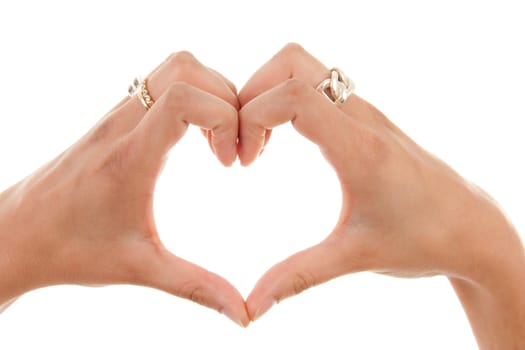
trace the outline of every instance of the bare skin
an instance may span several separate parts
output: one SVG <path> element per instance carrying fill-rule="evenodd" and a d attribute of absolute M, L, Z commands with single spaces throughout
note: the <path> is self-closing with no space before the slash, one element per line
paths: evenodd
<path fill-rule="evenodd" d="M 372 105 L 354 94 L 343 105 L 334 105 L 314 89 L 328 74 L 328 69 L 297 44 L 289 44 L 256 72 L 238 95 L 233 85 L 218 73 L 203 66 L 191 54 L 184 52 L 172 55 L 148 77 L 149 89 L 156 102 L 148 113 L 136 99 L 126 98 L 86 135 L 62 154 L 29 177 L 0 194 L 0 305 L 6 305 L 28 291 L 45 286 L 63 284 L 133 284 L 153 287 L 197 302 L 221 312 L 243 327 L 260 317 L 276 303 L 316 285 L 346 274 L 369 271 L 400 277 L 447 275 L 465 309 L 481 349 L 518 349 L 525 341 L 525 254 L 523 245 L 511 223 L 488 195 L 464 179 L 448 166 L 416 144 Z M 256 159 L 269 139 L 272 128 L 290 121 L 298 132 L 316 144 L 339 177 L 343 200 L 340 217 L 332 232 L 318 245 L 297 253 L 271 268 L 259 281 L 245 302 L 236 289 L 222 278 L 172 254 L 163 247 L 155 226 L 152 205 L 155 183 L 167 153 L 183 135 L 189 123 L 201 127 L 213 152 L 224 165 L 230 166 L 238 155 L 242 165 L 249 165 Z"/>
<path fill-rule="evenodd" d="M 417 145 L 372 105 L 354 94 L 342 106 L 335 106 L 313 88 L 329 74 L 327 68 L 298 45 L 289 44 L 256 72 L 239 94 L 241 105 L 239 135 L 239 157 L 242 164 L 248 165 L 257 158 L 272 128 L 290 121 L 298 132 L 319 146 L 321 152 L 337 173 L 341 186 L 343 201 L 339 220 L 327 238 L 317 245 L 296 254 L 274 266 L 260 279 L 247 299 L 247 308 L 252 319 L 257 319 L 273 305 L 306 289 L 342 275 L 363 271 L 372 271 L 398 277 L 448 276 L 468 316 L 481 349 L 518 349 L 525 344 L 525 258 L 524 247 L 512 225 L 491 198 L 481 190 L 464 179 L 444 163 Z"/>
<path fill-rule="evenodd" d="M 152 207 L 155 184 L 168 152 L 184 134 L 189 124 L 195 124 L 203 129 L 215 154 L 224 165 L 230 166 L 236 158 L 236 147 L 238 119 L 238 99 L 234 86 L 217 73 L 205 67 L 186 51 L 171 56 L 152 73 L 148 80 L 148 88 L 156 103 L 147 113 L 137 98 L 126 98 L 104 117 L 92 130 L 58 157 L 24 180 L 2 193 L 0 201 L 0 305 L 36 288 L 61 284 L 99 285 L 118 284 L 133 284 L 153 287 L 181 297 L 187 298 L 223 313 L 239 325 L 246 326 L 249 322 L 243 298 L 233 286 L 222 278 L 172 254 L 164 248 L 157 232 Z"/>

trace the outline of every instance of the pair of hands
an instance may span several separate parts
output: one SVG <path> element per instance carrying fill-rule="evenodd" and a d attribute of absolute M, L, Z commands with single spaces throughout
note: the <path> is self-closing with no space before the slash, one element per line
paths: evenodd
<path fill-rule="evenodd" d="M 262 315 L 275 303 L 338 276 L 361 271 L 371 271 L 402 277 L 415 277 L 439 274 L 483 285 L 485 278 L 484 270 L 496 263 L 491 242 L 501 242 L 502 248 L 518 239 L 511 234 L 504 240 L 495 237 L 510 225 L 489 198 L 415 143 L 373 106 L 356 95 L 352 95 L 345 104 L 335 105 L 314 89 L 328 75 L 329 69 L 298 45 L 290 43 L 256 72 L 239 94 L 232 83 L 218 73 L 206 67 L 186 51 L 173 54 L 148 76 L 148 89 L 156 102 L 148 112 L 136 98 L 126 98 L 112 110 L 86 135 L 62 154 L 29 177 L 4 192 L 0 204 L 0 227 L 11 228 L 0 251 L 6 266 L 0 304 L 38 287 L 62 284 L 100 285 L 131 284 L 153 287 L 217 310 L 244 327 Z M 213 152 L 224 165 L 231 166 L 238 155 L 242 165 L 248 165 L 256 159 L 268 141 L 272 128 L 291 121 L 298 132 L 319 146 L 321 152 L 337 173 L 341 186 L 343 202 L 339 219 L 329 236 L 317 245 L 293 255 L 271 268 L 259 281 L 245 302 L 239 292 L 223 278 L 172 254 L 163 245 L 156 230 L 153 212 L 153 195 L 156 181 L 169 150 L 182 138 L 189 124 L 201 127 Z"/>

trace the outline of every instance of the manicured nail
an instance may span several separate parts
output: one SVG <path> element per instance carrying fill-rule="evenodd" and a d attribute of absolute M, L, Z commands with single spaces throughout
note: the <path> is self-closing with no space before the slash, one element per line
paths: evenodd
<path fill-rule="evenodd" d="M 261 304 L 261 305 L 256 311 L 253 317 L 253 321 L 255 321 L 265 314 L 266 312 L 276 304 L 276 301 L 273 299 L 268 299 Z"/>
<path fill-rule="evenodd" d="M 246 327 L 241 320 L 235 316 L 231 310 L 226 309 L 221 312 L 221 313 L 227 317 L 232 321 L 241 327 L 244 328 Z"/>

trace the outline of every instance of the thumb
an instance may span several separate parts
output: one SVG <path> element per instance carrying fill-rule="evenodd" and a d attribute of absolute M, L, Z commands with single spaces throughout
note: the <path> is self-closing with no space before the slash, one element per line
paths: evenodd
<path fill-rule="evenodd" d="M 353 257 L 358 255 L 352 252 L 357 249 L 357 242 L 350 242 L 351 238 L 333 234 L 319 244 L 297 253 L 275 265 L 260 278 L 248 298 L 246 304 L 251 319 L 255 321 L 268 311 L 271 307 L 286 298 L 299 294 L 305 290 L 342 275 L 363 270 L 361 262 Z"/>
<path fill-rule="evenodd" d="M 143 284 L 150 287 L 161 290 L 179 297 L 187 299 L 209 308 L 213 309 L 226 316 L 241 327 L 247 327 L 250 321 L 246 311 L 245 303 L 243 298 L 236 288 L 222 277 L 199 266 L 176 256 L 165 249 L 161 247 L 154 257 L 143 276 Z"/>

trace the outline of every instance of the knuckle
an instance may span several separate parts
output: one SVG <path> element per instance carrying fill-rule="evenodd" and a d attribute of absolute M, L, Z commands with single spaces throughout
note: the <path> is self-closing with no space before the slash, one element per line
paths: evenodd
<path fill-rule="evenodd" d="M 175 82 L 169 86 L 165 94 L 164 103 L 168 103 L 170 106 L 173 105 L 177 106 L 177 108 L 183 107 L 191 97 L 194 89 L 188 84 L 184 82 Z"/>
<path fill-rule="evenodd" d="M 291 78 L 286 81 L 283 86 L 284 92 L 284 96 L 292 100 L 302 99 L 307 97 L 310 92 L 310 87 L 303 82 L 295 78 Z"/>
<path fill-rule="evenodd" d="M 115 119 L 111 117 L 107 117 L 103 120 L 90 131 L 88 138 L 89 142 L 93 143 L 97 143 L 109 137 L 112 133 L 115 127 Z"/>
<path fill-rule="evenodd" d="M 297 272 L 293 278 L 292 283 L 293 292 L 295 295 L 299 294 L 308 289 L 316 285 L 317 283 L 316 279 L 315 278 L 311 273 L 307 272 Z"/>
<path fill-rule="evenodd" d="M 186 80 L 197 65 L 197 59 L 190 52 L 186 51 L 180 51 L 169 56 L 168 60 L 168 68 L 172 75 L 175 80 Z"/>
<path fill-rule="evenodd" d="M 196 63 L 196 59 L 194 55 L 188 51 L 180 51 L 170 55 L 167 60 L 168 63 L 171 68 L 175 68 L 177 69 L 180 67 L 185 67 L 190 66 Z"/>
<path fill-rule="evenodd" d="M 126 167 L 128 166 L 130 158 L 135 154 L 135 148 L 133 143 L 128 141 L 129 142 L 120 142 L 116 144 L 110 148 L 106 152 L 102 157 L 100 162 L 97 168 L 97 171 L 106 175 L 107 177 L 115 179 L 119 184 L 122 179 L 126 173 L 127 175 Z"/>
<path fill-rule="evenodd" d="M 288 57 L 292 56 L 292 57 L 305 55 L 306 51 L 300 44 L 294 42 L 290 42 L 285 45 L 280 52 L 283 56 Z"/>
<path fill-rule="evenodd" d="M 204 306 L 210 306 L 209 303 L 206 292 L 202 287 L 194 283 L 186 283 L 181 287 L 179 295 L 181 297 L 187 299 Z"/>

